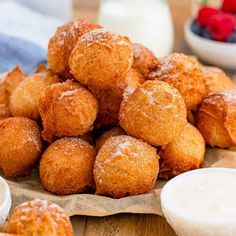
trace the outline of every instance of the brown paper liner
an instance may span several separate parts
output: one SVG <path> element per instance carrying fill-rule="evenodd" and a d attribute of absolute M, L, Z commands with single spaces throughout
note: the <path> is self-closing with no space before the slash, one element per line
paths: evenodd
<path fill-rule="evenodd" d="M 23 178 L 12 181 L 8 180 L 11 191 L 13 203 L 13 207 L 23 202 L 37 198 L 50 200 L 64 208 L 69 216 L 77 215 L 98 216 L 105 216 L 120 213 L 132 213 L 153 214 L 162 215 L 160 203 L 160 191 L 167 181 L 158 179 L 154 188 L 154 190 L 146 194 L 127 197 L 119 199 L 114 199 L 107 197 L 100 196 L 92 194 L 79 194 L 64 196 L 57 196 L 45 191 L 40 184 L 40 182 L 37 171 L 34 171 L 30 177 Z M 228 150 L 213 148 L 207 148 L 206 157 L 202 167 L 221 167 L 236 168 L 236 152 L 232 150 Z"/>

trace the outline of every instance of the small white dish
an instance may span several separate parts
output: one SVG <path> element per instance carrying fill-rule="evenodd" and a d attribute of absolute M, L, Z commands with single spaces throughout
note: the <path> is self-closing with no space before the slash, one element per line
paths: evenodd
<path fill-rule="evenodd" d="M 174 178 L 167 183 L 162 190 L 161 195 L 161 204 L 163 213 L 169 223 L 174 229 L 178 236 L 236 236 L 236 169 L 224 168 L 204 168 L 201 169 L 190 171 L 180 175 Z"/>
<path fill-rule="evenodd" d="M 188 45 L 193 52 L 202 60 L 207 63 L 227 69 L 234 70 L 236 70 L 236 44 L 231 43 L 227 43 L 210 40 L 199 36 L 191 31 L 191 26 L 192 18 L 185 23 L 185 39 Z"/>
<path fill-rule="evenodd" d="M 11 207 L 11 196 L 9 187 L 6 181 L 1 177 L 0 178 L 0 226 L 2 226 L 4 224 L 9 213 L 9 211 Z"/>

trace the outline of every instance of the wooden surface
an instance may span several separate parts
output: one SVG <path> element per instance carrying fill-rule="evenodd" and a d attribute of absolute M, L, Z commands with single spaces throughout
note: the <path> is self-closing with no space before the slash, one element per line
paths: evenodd
<path fill-rule="evenodd" d="M 91 217 L 77 216 L 72 218 L 76 236 L 175 236 L 175 234 L 164 218 L 154 215 L 121 214 L 113 216 L 100 218 L 98 217 Z M 190 15 L 190 0 L 169 0 L 174 25 L 175 29 L 175 43 L 174 50 L 179 51 L 181 47 L 183 40 L 183 25 L 186 20 Z M 95 22 L 97 15 L 99 3 L 95 0 L 75 0 L 74 7 L 74 17 L 86 19 Z"/>
<path fill-rule="evenodd" d="M 73 223 L 76 236 L 175 236 L 175 233 L 167 223 L 163 217 L 152 215 L 123 214 L 117 215 L 99 218 L 97 217 L 87 217 L 77 216 L 72 218 Z"/>

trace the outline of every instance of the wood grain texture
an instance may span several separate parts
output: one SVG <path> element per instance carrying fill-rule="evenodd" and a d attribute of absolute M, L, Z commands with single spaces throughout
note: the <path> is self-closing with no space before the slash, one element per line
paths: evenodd
<path fill-rule="evenodd" d="M 114 216 L 102 217 L 85 217 L 81 216 L 73 217 L 72 220 L 74 227 L 76 236 L 127 236 L 176 236 L 174 232 L 165 219 L 159 216 L 153 215 L 124 214 L 119 214 Z"/>

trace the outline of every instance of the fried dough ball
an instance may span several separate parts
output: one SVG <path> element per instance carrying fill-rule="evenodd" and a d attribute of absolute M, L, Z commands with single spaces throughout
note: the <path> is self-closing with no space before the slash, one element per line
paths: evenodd
<path fill-rule="evenodd" d="M 109 138 L 101 148 L 98 153 L 95 161 L 94 170 L 94 177 L 96 185 L 96 194 L 101 195 L 106 195 L 118 198 L 134 195 L 142 194 L 151 191 L 153 188 L 157 178 L 159 170 L 159 157 L 156 152 L 156 149 L 141 140 L 125 135 L 118 136 Z"/>
<path fill-rule="evenodd" d="M 9 108 L 4 104 L 0 104 L 0 120 L 10 117 L 11 115 Z"/>
<path fill-rule="evenodd" d="M 202 134 L 207 144 L 213 147 L 217 146 L 223 148 L 228 148 L 232 146 L 236 146 L 236 131 L 235 127 L 236 117 L 236 90 L 220 90 L 210 94 L 203 98 L 202 102 L 199 106 L 196 113 L 195 120 L 195 124 L 198 129 Z"/>
<path fill-rule="evenodd" d="M 45 189 L 49 191 L 59 195 L 74 194 L 83 192 L 94 185 L 93 178 L 93 167 L 96 155 L 95 148 L 88 143 L 81 139 L 77 138 L 63 138 L 57 140 L 48 147 L 42 156 L 40 164 L 40 177 L 42 185 Z"/>
<path fill-rule="evenodd" d="M 97 151 L 100 150 L 100 149 L 105 142 L 111 137 L 113 137 L 121 135 L 125 135 L 125 133 L 122 128 L 118 127 L 115 127 L 109 130 L 104 132 L 96 141 L 96 147 Z"/>
<path fill-rule="evenodd" d="M 178 53 L 174 53 L 162 59 L 159 69 L 152 73 L 151 72 L 151 76 L 155 79 L 163 81 L 168 83 L 172 86 L 179 90 L 184 99 L 186 106 L 188 110 L 195 108 L 201 101 L 205 93 L 204 75 L 201 67 L 199 63 L 195 58 L 187 56 L 183 54 Z"/>
<path fill-rule="evenodd" d="M 46 200 L 35 199 L 31 201 L 21 204 L 14 209 L 10 217 L 7 227 L 7 232 L 13 234 L 18 234 L 24 236 L 66 236 L 73 236 L 73 230 L 72 225 L 69 218 L 63 209 L 57 205 Z"/>
<path fill-rule="evenodd" d="M 38 108 L 39 98 L 44 88 L 49 85 L 60 82 L 60 80 L 58 76 L 50 71 L 44 71 L 33 74 L 22 81 L 12 93 L 10 97 L 9 104 L 9 108 L 13 116 L 18 116 L 27 117 L 34 120 L 38 120 L 39 118 L 39 113 Z"/>
<path fill-rule="evenodd" d="M 14 70 L 9 71 L 7 74 L 5 81 L 5 88 L 9 95 L 12 94 L 12 93 L 21 81 L 25 79 L 27 75 L 21 70 L 19 66 L 16 66 L 16 67 L 12 69 Z"/>
<path fill-rule="evenodd" d="M 150 50 L 142 45 L 137 43 L 133 43 L 132 46 L 133 55 L 134 59 L 132 67 L 133 68 L 139 73 L 147 79 L 149 78 L 149 74 L 160 66 L 160 62 Z"/>
<path fill-rule="evenodd" d="M 155 146 L 162 146 L 172 141 L 179 135 L 186 123 L 186 109 L 184 101 L 179 92 L 168 84 L 161 81 L 146 81 L 143 85 L 138 87 L 127 99 L 122 102 L 119 114 L 120 125 L 128 134 L 138 138 L 140 138 Z"/>
<path fill-rule="evenodd" d="M 115 88 L 111 89 L 103 90 L 92 89 L 93 94 L 94 94 L 98 101 L 99 107 L 98 115 L 95 123 L 95 127 L 97 128 L 108 127 L 113 126 L 119 123 L 118 116 L 118 114 L 120 109 L 120 105 L 123 99 L 124 94 L 125 92 L 125 96 L 129 96 L 127 94 L 131 91 L 135 90 L 135 89 L 139 84 L 140 78 L 137 73 L 133 70 L 130 70 L 127 74 L 124 82 Z"/>
<path fill-rule="evenodd" d="M 166 145 L 161 147 L 159 154 L 161 158 L 160 161 L 160 177 L 167 179 L 188 171 L 199 168 L 202 163 L 204 159 L 205 149 L 205 142 L 201 134 L 195 127 L 188 123 L 184 128 L 178 137 L 173 141 Z"/>
<path fill-rule="evenodd" d="M 209 93 L 221 90 L 230 89 L 236 89 L 236 87 L 235 85 L 225 73 L 220 69 L 216 67 L 204 66 L 203 68 L 205 85 L 206 89 L 206 94 L 210 94 Z"/>
<path fill-rule="evenodd" d="M 27 118 L 21 117 L 12 117 L 0 120 L 0 166 L 4 173 L 7 178 L 11 178 L 28 174 L 32 169 L 39 159 L 42 149 L 41 131 L 37 123 Z"/>
<path fill-rule="evenodd" d="M 3 104 L 8 105 L 10 96 L 13 91 L 17 86 L 26 76 L 26 74 L 21 70 L 19 66 L 17 66 L 8 72 L 0 74 L 0 104 Z"/>
<path fill-rule="evenodd" d="M 127 73 L 131 67 L 133 62 L 133 56 L 130 39 L 119 34 L 105 29 L 97 29 L 89 32 L 80 37 L 78 41 L 69 58 L 70 72 L 80 83 L 91 88 L 97 89 L 104 90 L 112 88 L 118 84 L 122 83 L 125 79 Z"/>
<path fill-rule="evenodd" d="M 0 104 L 3 104 L 8 105 L 9 99 L 9 95 L 6 90 L 5 87 L 5 81 L 7 74 L 8 73 L 4 73 L 0 74 Z"/>
<path fill-rule="evenodd" d="M 95 121 L 98 111 L 98 104 L 96 99 L 93 94 L 82 86 L 77 83 L 71 81 L 67 81 L 67 82 L 55 84 L 47 87 L 43 92 L 39 100 L 39 112 L 41 116 L 43 123 L 44 130 L 43 133 L 43 137 L 46 141 L 50 142 L 54 141 L 56 137 L 73 136 L 83 135 L 89 131 L 92 130 L 94 121 Z"/>
<path fill-rule="evenodd" d="M 76 19 L 78 20 L 71 21 L 65 24 L 58 28 L 55 34 L 50 40 L 48 46 L 48 50 L 47 57 L 49 68 L 54 72 L 59 74 L 62 78 L 66 79 L 73 78 L 73 77 L 70 73 L 69 63 L 68 62 L 70 55 L 78 40 L 82 35 L 94 29 L 101 28 L 99 25 L 82 20 Z"/>

